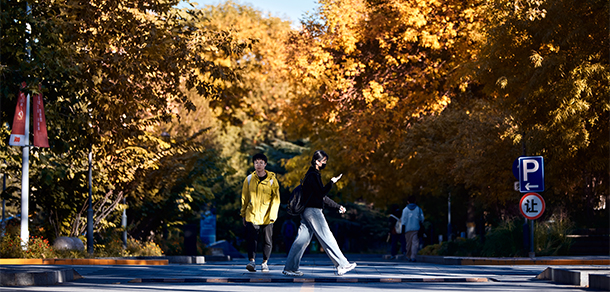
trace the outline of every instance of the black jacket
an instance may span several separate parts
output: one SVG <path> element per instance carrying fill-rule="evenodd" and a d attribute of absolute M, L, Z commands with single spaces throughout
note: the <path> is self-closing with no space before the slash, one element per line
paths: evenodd
<path fill-rule="evenodd" d="M 342 207 L 327 196 L 333 185 L 332 181 L 330 181 L 325 185 L 323 185 L 320 172 L 311 166 L 306 174 L 305 179 L 303 182 L 303 191 L 304 197 L 307 201 L 306 207 L 318 208 L 322 209 L 326 205 L 337 209 Z"/>

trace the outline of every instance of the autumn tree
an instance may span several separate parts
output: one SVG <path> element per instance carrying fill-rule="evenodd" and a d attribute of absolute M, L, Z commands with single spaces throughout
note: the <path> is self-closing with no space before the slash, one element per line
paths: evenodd
<path fill-rule="evenodd" d="M 234 79 L 233 68 L 212 62 L 208 55 L 229 56 L 240 53 L 250 43 L 236 43 L 228 32 L 207 30 L 197 24 L 203 15 L 196 11 L 179 10 L 172 8 L 179 1 L 79 1 L 33 2 L 2 0 L 2 118 L 3 124 L 11 120 L 19 84 L 25 80 L 29 86 L 28 92 L 40 84 L 45 98 L 51 149 L 35 149 L 32 164 L 32 200 L 40 209 L 38 213 L 49 225 L 47 232 L 70 235 L 81 234 L 84 229 L 81 206 L 86 205 L 86 158 L 89 151 L 94 152 L 94 193 L 96 230 L 115 223 L 105 220 L 117 207 L 123 196 L 138 187 L 138 175 L 158 168 L 160 161 L 169 156 L 188 152 L 190 145 L 165 143 L 159 133 L 150 132 L 152 126 L 175 117 L 174 109 L 179 106 L 194 109 L 192 102 L 188 100 L 185 89 L 196 89 L 200 95 L 212 96 L 218 93 L 218 86 L 213 82 Z M 2 153 L 9 157 L 8 168 L 14 170 L 20 162 L 13 149 L 7 147 L 5 136 L 2 140 Z M 25 54 L 26 39 L 30 39 L 31 57 Z M 31 34 L 25 34 L 26 23 L 31 26 Z"/>
<path fill-rule="evenodd" d="M 452 79 L 452 73 L 471 57 L 466 48 L 480 40 L 480 35 L 475 33 L 479 23 L 481 5 L 480 1 L 424 1 L 412 2 L 396 1 L 330 0 L 320 2 L 319 13 L 304 22 L 304 29 L 290 39 L 291 54 L 289 58 L 297 95 L 292 104 L 295 110 L 286 123 L 291 133 L 311 137 L 316 146 L 330 151 L 339 170 L 344 170 L 348 177 L 358 182 L 354 196 L 384 205 L 403 202 L 402 198 L 395 195 L 398 190 L 410 190 L 414 186 L 405 178 L 404 161 L 397 153 L 408 129 L 423 116 L 441 112 L 450 102 L 453 95 L 452 88 L 465 85 Z M 359 171 L 349 171 L 356 165 Z"/>
<path fill-rule="evenodd" d="M 169 140 L 183 139 L 202 131 L 206 131 L 197 139 L 205 139 L 210 148 L 218 149 L 218 156 L 227 171 L 215 171 L 211 169 L 210 173 L 223 174 L 208 191 L 205 208 L 213 208 L 218 216 L 217 229 L 217 238 L 231 241 L 243 235 L 239 232 L 241 225 L 239 213 L 242 184 L 247 173 L 253 170 L 251 156 L 258 152 L 264 152 L 269 158 L 268 169 L 282 175 L 285 171 L 280 161 L 302 152 L 304 147 L 285 140 L 281 125 L 281 118 L 284 114 L 289 88 L 285 75 L 286 66 L 284 62 L 284 41 L 291 29 L 289 21 L 266 15 L 249 5 L 228 1 L 215 5 L 207 5 L 198 9 L 204 17 L 196 24 L 210 31 L 227 31 L 236 41 L 253 43 L 249 50 L 230 58 L 223 55 L 207 55 L 214 63 L 230 66 L 239 78 L 214 83 L 223 91 L 216 97 L 211 99 L 192 90 L 186 93 L 198 109 L 189 112 L 184 106 L 175 108 L 181 118 L 159 126 L 159 132 L 165 132 Z M 151 210 L 165 209 L 174 204 L 171 199 L 166 202 L 144 202 L 130 212 L 137 213 L 144 210 L 147 214 L 159 214 Z M 149 216 L 134 224 L 141 227 L 149 219 L 154 219 L 153 225 L 160 227 L 161 216 Z M 159 176 L 145 178 L 151 184 L 158 184 Z M 146 228 L 133 227 L 134 231 L 147 233 Z M 282 191 L 288 186 L 281 183 Z"/>
<path fill-rule="evenodd" d="M 296 113 L 288 117 L 286 124 L 290 133 L 311 138 L 315 148 L 328 149 L 337 164 L 332 172 L 347 172 L 353 183 L 347 186 L 353 198 L 362 198 L 382 206 L 394 202 L 402 203 L 406 193 L 441 195 L 453 188 L 464 188 L 471 199 L 483 198 L 483 204 L 516 216 L 516 208 L 511 207 L 518 196 L 512 189 L 512 163 L 520 154 L 543 155 L 546 161 L 548 203 L 558 206 L 576 206 L 586 214 L 602 204 L 607 192 L 608 115 L 608 62 L 606 49 L 608 38 L 608 4 L 601 1 L 574 3 L 534 1 L 466 2 L 442 1 L 421 1 L 417 2 L 344 0 L 340 1 L 321 1 L 318 14 L 305 21 L 303 30 L 291 37 L 289 59 L 296 97 L 291 101 Z M 288 163 L 292 171 L 298 163 Z"/>
<path fill-rule="evenodd" d="M 609 5 L 607 1 L 591 1 L 575 3 L 568 1 L 498 1 L 488 7 L 490 16 L 485 36 L 487 45 L 483 46 L 475 66 L 475 77 L 487 95 L 493 98 L 497 106 L 509 110 L 507 117 L 513 126 L 501 135 L 510 138 L 516 148 L 523 148 L 522 154 L 543 156 L 545 160 L 545 176 L 546 190 L 543 195 L 548 205 L 568 211 L 582 223 L 591 221 L 608 197 L 608 154 L 610 150 L 608 137 L 610 104 L 610 79 L 608 51 L 609 31 Z"/>

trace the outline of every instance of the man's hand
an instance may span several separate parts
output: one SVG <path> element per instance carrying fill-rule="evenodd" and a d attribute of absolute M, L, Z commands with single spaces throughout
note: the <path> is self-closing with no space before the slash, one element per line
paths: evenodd
<path fill-rule="evenodd" d="M 339 175 L 339 176 L 331 178 L 331 180 L 334 184 L 335 183 L 342 177 L 342 174 Z"/>
<path fill-rule="evenodd" d="M 342 206 L 340 206 L 339 211 L 340 214 L 342 214 L 346 212 L 346 208 Z"/>

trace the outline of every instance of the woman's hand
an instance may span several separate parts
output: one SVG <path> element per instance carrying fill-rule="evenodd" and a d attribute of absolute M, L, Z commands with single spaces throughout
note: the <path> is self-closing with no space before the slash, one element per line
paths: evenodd
<path fill-rule="evenodd" d="M 340 214 L 342 214 L 346 212 L 346 208 L 342 206 L 340 206 L 339 211 Z"/>
<path fill-rule="evenodd" d="M 331 178 L 331 180 L 334 184 L 335 183 L 342 177 L 342 174 L 339 175 L 339 176 Z"/>

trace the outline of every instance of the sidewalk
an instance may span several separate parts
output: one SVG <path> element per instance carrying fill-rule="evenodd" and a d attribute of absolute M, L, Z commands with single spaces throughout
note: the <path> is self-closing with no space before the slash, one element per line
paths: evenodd
<path fill-rule="evenodd" d="M 285 263 L 285 254 L 274 254 L 269 262 L 271 271 L 267 273 L 246 271 L 247 259 L 239 259 L 191 264 L 128 265 L 109 264 L 100 260 L 98 265 L 91 259 L 87 265 L 81 262 L 71 265 L 1 265 L 1 286 L 51 285 L 71 281 L 98 284 L 129 283 L 241 283 L 248 282 L 281 283 L 291 282 L 334 283 L 346 282 L 353 283 L 449 282 L 497 282 L 530 279 L 550 280 L 560 282 L 564 278 L 580 278 L 585 274 L 603 275 L 599 280 L 586 281 L 588 285 L 594 286 L 597 281 L 603 284 L 610 283 L 610 256 L 579 257 L 511 258 L 482 258 L 432 257 L 418 256 L 418 262 L 408 262 L 404 260 L 388 260 L 379 255 L 348 254 L 347 259 L 358 264 L 356 269 L 343 276 L 337 276 L 330 260 L 325 254 L 306 255 L 301 262 L 301 271 L 306 275 L 296 278 L 284 276 L 281 272 Z M 562 277 L 562 270 L 576 271 L 579 275 L 569 274 Z M 563 283 L 580 286 L 585 282 L 572 282 Z"/>

